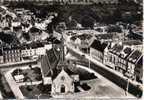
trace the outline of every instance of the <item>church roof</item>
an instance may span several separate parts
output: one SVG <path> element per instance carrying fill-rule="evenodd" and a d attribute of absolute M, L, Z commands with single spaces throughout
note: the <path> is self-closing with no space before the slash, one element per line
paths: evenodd
<path fill-rule="evenodd" d="M 53 78 L 51 79 L 55 79 L 59 73 L 60 73 L 62 69 L 66 70 L 64 71 L 68 73 L 68 75 L 71 75 L 75 73 L 73 72 L 69 69 L 68 68 L 69 65 L 68 64 L 64 62 L 62 64 L 61 56 L 60 58 L 61 52 L 59 51 L 56 50 L 58 49 L 53 48 L 51 49 L 47 51 L 46 50 L 46 55 L 42 57 L 41 62 L 41 66 L 44 77 L 48 77 L 49 76 Z"/>
<path fill-rule="evenodd" d="M 51 69 L 55 69 L 56 68 L 58 63 L 60 59 L 59 54 L 60 56 L 59 52 L 58 52 L 53 48 L 48 51 L 46 51 L 46 55 L 43 56 L 41 60 L 41 66 L 44 76 L 46 76 L 50 74 L 51 74 Z"/>

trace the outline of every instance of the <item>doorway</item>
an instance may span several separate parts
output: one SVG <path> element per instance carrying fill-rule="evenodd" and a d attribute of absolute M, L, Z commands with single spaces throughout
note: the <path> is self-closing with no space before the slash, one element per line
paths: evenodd
<path fill-rule="evenodd" d="M 63 85 L 61 85 L 61 93 L 65 93 L 65 86 Z"/>

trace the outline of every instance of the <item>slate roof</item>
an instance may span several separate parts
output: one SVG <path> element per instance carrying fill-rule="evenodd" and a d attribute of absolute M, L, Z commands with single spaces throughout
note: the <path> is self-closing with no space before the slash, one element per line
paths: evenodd
<path fill-rule="evenodd" d="M 60 61 L 61 61 L 60 57 L 60 53 L 62 53 L 58 51 L 54 48 L 50 49 L 52 50 L 46 51 L 46 55 L 42 57 L 41 64 L 42 71 L 44 76 L 47 77 L 52 77 L 52 79 L 55 79 L 60 72 L 61 72 L 62 68 L 70 75 L 74 73 L 72 71 L 68 69 L 68 65 L 66 64 L 59 65 Z"/>
<path fill-rule="evenodd" d="M 141 56 L 142 54 L 143 53 L 137 50 L 135 50 L 128 58 L 129 61 L 133 63 L 137 63 L 136 62 Z"/>
<path fill-rule="evenodd" d="M 142 66 L 143 64 L 143 56 L 142 56 L 137 63 L 137 64 Z"/>
<path fill-rule="evenodd" d="M 120 53 L 123 49 L 123 45 L 117 44 L 116 44 L 110 49 L 110 53 L 111 52 L 115 54 L 120 55 Z"/>
<path fill-rule="evenodd" d="M 126 58 L 134 51 L 129 47 L 125 47 L 122 51 L 120 55 L 122 58 Z"/>
<path fill-rule="evenodd" d="M 92 44 L 91 43 L 91 48 L 93 48 L 101 52 L 104 52 L 104 49 L 109 45 L 106 43 L 102 43 L 98 40 L 94 40 Z"/>
<path fill-rule="evenodd" d="M 46 51 L 46 55 L 42 57 L 41 64 L 41 66 L 44 76 L 47 76 L 53 74 L 49 71 L 52 69 L 55 69 L 56 68 L 58 63 L 60 59 L 59 56 L 60 54 L 53 48 L 48 51 Z"/>

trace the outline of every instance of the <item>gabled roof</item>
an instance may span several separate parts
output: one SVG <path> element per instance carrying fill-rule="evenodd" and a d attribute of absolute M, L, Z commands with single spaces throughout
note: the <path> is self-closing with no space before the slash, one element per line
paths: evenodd
<path fill-rule="evenodd" d="M 111 52 L 115 54 L 120 55 L 120 53 L 123 49 L 123 45 L 117 44 L 116 44 L 110 49 L 110 53 Z"/>
<path fill-rule="evenodd" d="M 142 56 L 142 52 L 141 52 L 137 50 L 136 50 L 133 52 L 132 53 L 128 58 L 128 62 L 129 61 L 133 63 L 136 63 L 138 59 Z"/>
<path fill-rule="evenodd" d="M 56 79 L 53 81 L 57 81 L 58 79 L 62 80 L 59 78 L 63 78 L 60 76 L 65 76 L 63 77 L 70 81 L 71 80 L 72 82 L 72 78 L 68 75 L 70 75 L 65 69 L 61 69 L 61 70 L 57 75 L 55 78 L 52 79 Z"/>
<path fill-rule="evenodd" d="M 124 47 L 120 54 L 120 57 L 125 58 L 126 58 L 134 51 L 129 47 Z"/>
<path fill-rule="evenodd" d="M 108 45 L 109 44 L 103 43 L 102 42 L 98 40 L 94 40 L 92 44 L 91 43 L 91 48 L 93 48 L 101 52 L 104 52 L 104 50 Z"/>

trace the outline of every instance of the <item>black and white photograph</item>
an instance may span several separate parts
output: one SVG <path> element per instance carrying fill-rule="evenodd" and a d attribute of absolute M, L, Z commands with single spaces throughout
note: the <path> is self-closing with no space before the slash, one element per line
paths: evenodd
<path fill-rule="evenodd" d="M 143 0 L 0 0 L 0 100 L 8 99 L 11 100 L 32 100 L 30 99 L 39 100 L 112 100 L 143 100 L 143 21 Z"/>

